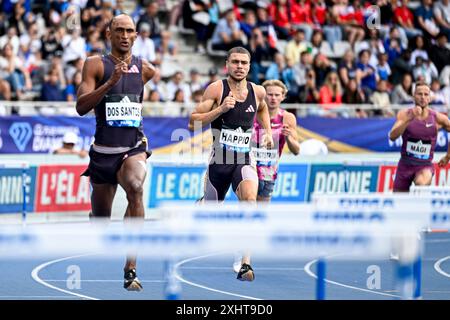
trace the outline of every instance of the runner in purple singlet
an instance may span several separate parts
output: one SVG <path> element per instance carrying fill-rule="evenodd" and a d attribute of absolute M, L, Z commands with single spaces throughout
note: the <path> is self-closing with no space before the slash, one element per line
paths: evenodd
<path fill-rule="evenodd" d="M 434 167 L 432 161 L 437 137 L 437 133 L 440 128 L 443 128 L 450 133 L 450 121 L 447 116 L 430 109 L 428 105 L 431 99 L 430 94 L 430 88 L 425 84 L 417 84 L 414 94 L 415 103 L 415 107 L 402 110 L 398 112 L 397 119 L 389 134 L 389 138 L 393 141 L 402 136 L 403 141 L 401 151 L 401 157 L 397 169 L 394 184 L 394 192 L 408 192 L 412 183 L 416 185 L 430 185 L 434 174 Z M 439 166 L 444 166 L 450 161 L 450 148 L 447 153 L 438 163 Z"/>

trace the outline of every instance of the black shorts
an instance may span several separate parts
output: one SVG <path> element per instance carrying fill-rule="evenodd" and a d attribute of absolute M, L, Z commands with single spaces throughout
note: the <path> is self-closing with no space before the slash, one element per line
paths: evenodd
<path fill-rule="evenodd" d="M 85 172 L 83 172 L 82 176 L 90 176 L 90 181 L 96 184 L 118 184 L 117 173 L 120 169 L 122 164 L 125 159 L 131 156 L 144 152 L 147 154 L 147 158 L 151 156 L 151 151 L 147 151 L 147 145 L 145 142 L 133 149 L 131 149 L 123 153 L 111 154 L 105 154 L 94 151 L 92 145 L 89 152 L 90 161 L 88 167 Z"/>
<path fill-rule="evenodd" d="M 208 165 L 208 167 L 205 179 L 205 190 L 203 199 L 207 201 L 223 201 L 229 188 L 231 184 L 235 193 L 239 185 L 244 180 L 252 180 L 258 183 L 258 178 L 256 168 L 249 164 L 217 164 L 213 163 Z"/>

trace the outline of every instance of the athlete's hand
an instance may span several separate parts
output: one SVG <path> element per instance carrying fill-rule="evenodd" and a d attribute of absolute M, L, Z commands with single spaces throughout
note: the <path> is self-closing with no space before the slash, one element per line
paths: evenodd
<path fill-rule="evenodd" d="M 223 114 L 224 113 L 229 111 L 229 110 L 234 108 L 235 106 L 236 101 L 234 97 L 233 98 L 233 94 L 230 90 L 229 94 L 224 100 L 220 108 Z"/>
<path fill-rule="evenodd" d="M 271 133 L 264 133 L 262 139 L 262 146 L 268 149 L 269 149 L 273 148 L 274 144 L 273 138 Z"/>
<path fill-rule="evenodd" d="M 448 163 L 450 160 L 450 155 L 448 154 L 446 155 L 442 158 L 439 160 L 438 165 L 440 167 L 445 167 Z"/>
<path fill-rule="evenodd" d="M 116 64 L 114 69 L 113 73 L 108 81 L 110 85 L 110 86 L 114 86 L 120 79 L 124 73 L 127 73 L 128 69 L 127 63 L 123 61 L 121 62 Z"/>
<path fill-rule="evenodd" d="M 417 106 L 413 107 L 415 108 L 410 109 L 409 113 L 408 111 L 409 119 L 411 121 L 415 118 L 421 117 L 423 110 L 421 107 Z"/>
<path fill-rule="evenodd" d="M 288 124 L 284 124 L 282 128 L 281 134 L 287 138 L 291 136 L 292 136 L 294 128 L 291 128 Z"/>

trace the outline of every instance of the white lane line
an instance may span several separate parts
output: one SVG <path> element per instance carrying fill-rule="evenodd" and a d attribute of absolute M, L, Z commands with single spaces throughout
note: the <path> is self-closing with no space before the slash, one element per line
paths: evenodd
<path fill-rule="evenodd" d="M 35 299 L 45 298 L 64 299 L 74 299 L 79 297 L 69 296 L 41 296 L 37 295 L 35 296 L 0 296 L 0 299 L 22 299 L 26 298 Z"/>
<path fill-rule="evenodd" d="M 258 270 L 271 271 L 303 271 L 304 269 L 305 268 L 285 267 L 258 267 Z M 207 267 L 196 267 L 194 266 L 190 267 L 184 266 L 180 268 L 183 270 L 226 270 L 230 271 L 230 267 L 213 267 L 215 266 Z"/>
<path fill-rule="evenodd" d="M 450 259 L 450 256 L 446 256 L 438 260 L 434 265 L 434 269 L 439 273 L 444 276 L 448 278 L 450 278 L 450 274 L 442 270 L 441 265 L 443 262 Z"/>
<path fill-rule="evenodd" d="M 54 290 L 55 290 L 71 295 L 84 299 L 93 300 L 99 300 L 97 298 L 80 294 L 54 286 L 46 282 L 39 277 L 39 272 L 43 269 L 53 264 L 68 260 L 87 256 L 94 255 L 96 254 L 89 253 L 91 254 L 86 254 L 67 257 L 54 260 L 46 262 L 36 267 L 32 270 L 31 275 L 34 280 L 42 285 Z"/>
<path fill-rule="evenodd" d="M 109 280 L 89 279 L 83 280 L 85 279 L 81 279 L 80 282 L 123 282 L 123 280 Z M 163 280 L 146 280 L 138 279 L 143 283 L 161 283 L 166 282 Z M 43 281 L 48 282 L 67 282 L 67 279 L 42 279 Z"/>
<path fill-rule="evenodd" d="M 373 294 L 381 295 L 386 296 L 398 298 L 401 298 L 401 296 L 397 295 L 390 294 L 382 292 L 375 291 L 358 287 L 348 285 L 334 281 L 329 280 L 325 278 L 325 282 L 332 284 L 350 289 L 366 292 Z M 317 279 L 317 275 L 312 272 L 311 270 L 311 266 L 317 262 L 319 260 L 315 259 L 306 264 L 304 268 L 305 272 L 310 276 Z"/>
<path fill-rule="evenodd" d="M 262 299 L 250 296 L 243 295 L 225 291 L 216 289 L 198 284 L 191 281 L 189 281 L 183 278 L 180 274 L 178 269 L 184 264 L 189 262 L 206 258 L 213 256 L 224 254 L 223 252 L 219 253 L 216 253 L 199 256 L 183 260 L 177 263 L 174 267 L 175 277 L 180 281 L 189 285 L 210 291 L 227 295 L 253 300 L 262 300 Z M 231 274 L 232 270 L 231 264 L 229 268 Z M 239 280 L 234 280 L 237 281 Z"/>

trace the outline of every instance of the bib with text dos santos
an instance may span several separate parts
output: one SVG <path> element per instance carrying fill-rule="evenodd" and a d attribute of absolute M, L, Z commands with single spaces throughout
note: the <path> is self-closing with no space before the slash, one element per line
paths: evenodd
<path fill-rule="evenodd" d="M 240 102 L 236 101 L 235 107 L 220 116 L 211 123 L 211 127 L 213 135 L 213 154 L 215 162 L 228 164 L 231 160 L 235 163 L 240 163 L 250 164 L 251 136 L 252 136 L 253 124 L 257 110 L 257 103 L 252 84 L 248 81 L 247 86 L 248 93 L 245 101 Z M 221 105 L 230 92 L 230 88 L 226 79 L 222 80 L 223 90 L 221 100 L 219 105 Z"/>
<path fill-rule="evenodd" d="M 252 157 L 256 160 L 258 177 L 260 180 L 269 181 L 275 181 L 277 177 L 279 158 L 281 157 L 282 151 L 286 142 L 285 136 L 282 135 L 283 123 L 285 110 L 280 108 L 275 116 L 270 120 L 271 124 L 272 136 L 274 143 L 274 148 L 268 149 L 261 146 L 264 130 L 262 126 L 256 121 L 254 124 L 254 133 L 252 139 Z"/>
<path fill-rule="evenodd" d="M 411 121 L 402 135 L 402 139 L 401 160 L 411 164 L 428 164 L 432 162 L 437 136 L 437 131 L 436 112 L 430 109 L 428 117 L 424 120 L 420 120 L 415 118 Z"/>
<path fill-rule="evenodd" d="M 105 95 L 101 102 L 95 107 L 96 123 L 95 143 L 101 145 L 116 147 L 134 147 L 137 143 L 143 139 L 144 135 L 142 123 L 142 107 L 143 91 L 144 85 L 142 79 L 142 61 L 139 57 L 132 56 L 131 62 L 128 66 L 128 72 L 123 74 L 119 81 Z M 110 78 L 114 71 L 115 65 L 111 57 L 109 56 L 102 56 L 102 62 L 104 66 L 104 76 L 98 86 L 102 85 Z"/>

